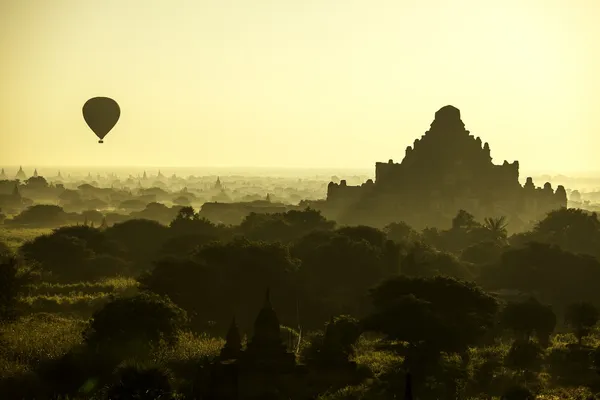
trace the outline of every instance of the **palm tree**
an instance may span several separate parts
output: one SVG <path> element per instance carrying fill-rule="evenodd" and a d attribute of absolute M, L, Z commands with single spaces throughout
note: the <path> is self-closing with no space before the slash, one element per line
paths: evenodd
<path fill-rule="evenodd" d="M 508 224 L 505 216 L 499 217 L 485 217 L 483 227 L 488 231 L 494 240 L 498 240 L 500 239 L 505 240 L 507 237 L 507 228 L 506 230 Z"/>

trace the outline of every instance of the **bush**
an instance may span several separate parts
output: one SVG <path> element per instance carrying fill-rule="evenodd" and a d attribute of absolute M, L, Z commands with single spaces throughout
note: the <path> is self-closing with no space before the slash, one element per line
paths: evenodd
<path fill-rule="evenodd" d="M 1 240 L 0 243 L 0 257 L 6 256 L 10 256 L 12 253 L 12 252 L 9 246 L 3 242 Z"/>
<path fill-rule="evenodd" d="M 514 387 L 506 391 L 506 393 L 502 396 L 502 400 L 535 400 L 535 396 L 528 388 L 517 386 L 519 387 Z"/>
<path fill-rule="evenodd" d="M 107 389 L 107 398 L 113 400 L 145 399 L 152 400 L 156 399 L 167 400 L 173 398 L 169 372 L 157 366 L 145 366 L 137 364 L 131 365 L 124 365 L 117 370 L 114 381 Z"/>
<path fill-rule="evenodd" d="M 102 309 L 94 313 L 89 329 L 85 333 L 85 339 L 88 344 L 98 345 L 104 348 L 108 347 L 113 349 L 120 348 L 127 351 L 133 351 L 137 348 L 145 349 L 163 340 L 169 343 L 175 343 L 178 333 L 185 325 L 187 321 L 187 316 L 185 312 L 174 304 L 168 298 L 148 293 L 143 293 L 133 297 L 117 299 L 109 303 Z"/>
<path fill-rule="evenodd" d="M 98 255 L 90 259 L 87 268 L 86 274 L 88 279 L 93 280 L 102 278 L 111 277 L 122 275 L 126 275 L 128 272 L 129 264 L 121 259 L 113 256 L 102 254 L 103 255 Z"/>
<path fill-rule="evenodd" d="M 535 371 L 539 370 L 541 367 L 543 354 L 543 350 L 538 343 L 531 341 L 517 340 L 512 345 L 506 357 L 506 365 L 518 370 Z"/>
<path fill-rule="evenodd" d="M 587 384 L 596 377 L 592 368 L 594 356 L 593 352 L 586 348 L 581 348 L 577 346 L 570 345 L 565 347 L 556 347 L 552 349 L 546 360 L 548 371 L 556 383 L 563 385 L 583 385 Z"/>
<path fill-rule="evenodd" d="M 18 296 L 22 291 L 27 281 L 27 275 L 24 275 L 20 269 L 19 263 L 16 258 L 12 257 L 5 258 L 0 254 L 0 324 L 16 319 L 17 313 Z"/>

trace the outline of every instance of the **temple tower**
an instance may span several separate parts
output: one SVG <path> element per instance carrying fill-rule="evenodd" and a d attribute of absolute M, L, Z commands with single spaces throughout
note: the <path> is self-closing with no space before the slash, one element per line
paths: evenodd
<path fill-rule="evenodd" d="M 238 359 L 242 353 L 242 348 L 241 337 L 234 317 L 232 321 L 226 336 L 226 342 L 220 353 L 220 358 L 224 360 Z"/>
<path fill-rule="evenodd" d="M 273 369 L 281 371 L 289 368 L 293 368 L 295 364 L 295 355 L 292 353 L 288 353 L 285 345 L 282 340 L 279 320 L 272 306 L 270 299 L 270 292 L 267 288 L 264 304 L 257 317 L 254 324 L 254 331 L 252 339 L 248 345 L 243 358 L 246 363 L 261 368 Z"/>

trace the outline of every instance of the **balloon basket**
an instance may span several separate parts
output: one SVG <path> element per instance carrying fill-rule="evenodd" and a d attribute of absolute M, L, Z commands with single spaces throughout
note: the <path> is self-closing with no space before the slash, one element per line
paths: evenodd
<path fill-rule="evenodd" d="M 104 144 L 103 140 L 99 140 L 98 143 L 102 144 L 103 142 Z"/>

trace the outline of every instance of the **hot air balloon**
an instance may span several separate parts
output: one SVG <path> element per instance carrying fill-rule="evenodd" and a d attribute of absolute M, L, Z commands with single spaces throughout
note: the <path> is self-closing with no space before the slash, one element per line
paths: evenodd
<path fill-rule="evenodd" d="M 82 110 L 84 118 L 87 124 L 100 140 L 99 143 L 103 143 L 104 137 L 108 134 L 118 121 L 120 116 L 120 107 L 116 101 L 107 97 L 95 97 L 88 100 L 84 105 Z"/>

